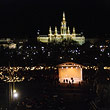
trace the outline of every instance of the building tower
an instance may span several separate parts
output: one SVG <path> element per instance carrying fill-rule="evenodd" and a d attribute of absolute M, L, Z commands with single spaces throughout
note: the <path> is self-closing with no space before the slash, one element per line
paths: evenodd
<path fill-rule="evenodd" d="M 57 37 L 58 32 L 57 34 L 57 27 L 55 25 L 55 34 Z"/>
<path fill-rule="evenodd" d="M 68 26 L 67 34 L 70 35 L 70 30 Z"/>
<path fill-rule="evenodd" d="M 75 27 L 73 27 L 73 34 L 72 32 L 73 37 L 76 37 Z"/>
<path fill-rule="evenodd" d="M 63 11 L 63 19 L 61 23 L 61 35 L 65 35 L 66 33 L 66 27 L 67 29 L 66 25 L 65 14 Z"/>
<path fill-rule="evenodd" d="M 49 34 L 48 35 L 51 42 L 52 39 L 52 34 L 51 25 L 49 28 Z"/>

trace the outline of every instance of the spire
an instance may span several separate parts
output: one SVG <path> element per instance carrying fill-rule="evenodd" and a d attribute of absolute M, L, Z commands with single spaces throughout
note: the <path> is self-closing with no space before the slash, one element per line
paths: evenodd
<path fill-rule="evenodd" d="M 63 19 L 61 23 L 61 34 L 66 34 L 66 28 L 67 30 L 66 24 L 65 13 L 63 11 Z"/>
<path fill-rule="evenodd" d="M 65 12 L 63 12 L 63 21 L 65 21 Z"/>
<path fill-rule="evenodd" d="M 72 33 L 74 37 L 76 37 L 75 28 L 74 26 L 73 29 L 73 33 Z"/>
<path fill-rule="evenodd" d="M 55 25 L 55 34 L 57 34 L 57 27 Z"/>
<path fill-rule="evenodd" d="M 49 28 L 49 34 L 52 34 L 51 25 Z"/>
<path fill-rule="evenodd" d="M 75 34 L 75 27 L 73 27 L 73 34 Z"/>
<path fill-rule="evenodd" d="M 70 30 L 68 26 L 67 34 L 70 34 Z"/>

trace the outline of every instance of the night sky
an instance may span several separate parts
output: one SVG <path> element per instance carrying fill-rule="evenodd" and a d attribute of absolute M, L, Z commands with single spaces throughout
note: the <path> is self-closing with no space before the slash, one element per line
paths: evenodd
<path fill-rule="evenodd" d="M 67 25 L 69 25 L 72 32 L 72 27 L 74 26 L 76 27 L 76 31 L 79 32 L 83 31 L 86 36 L 89 37 L 93 37 L 99 35 L 110 34 L 110 1 L 108 0 L 82 0 L 71 0 L 73 1 L 65 0 L 66 1 L 60 0 L 0 0 L 0 38 L 2 35 L 2 37 L 6 35 L 12 35 L 16 36 L 17 35 L 21 36 L 26 35 L 32 37 L 30 36 L 36 35 L 38 29 L 40 30 L 40 34 L 48 34 L 48 30 L 49 26 L 52 26 L 53 31 L 54 30 L 54 26 L 58 26 L 58 30 L 60 30 L 60 25 L 62 18 L 62 14 L 64 10 L 66 14 L 66 16 Z"/>

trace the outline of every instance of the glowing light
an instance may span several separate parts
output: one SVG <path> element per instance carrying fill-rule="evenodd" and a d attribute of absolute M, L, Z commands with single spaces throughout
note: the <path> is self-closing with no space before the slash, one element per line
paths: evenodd
<path fill-rule="evenodd" d="M 58 69 L 59 70 L 59 81 L 60 81 L 60 83 L 69 83 L 70 82 L 70 83 L 78 83 L 82 81 L 82 68 L 79 67 L 77 67 L 77 70 L 76 67 L 75 68 L 73 67 L 74 64 L 70 64 L 70 67 L 66 66 L 66 64 L 63 64 L 62 66 L 64 65 L 64 66 L 66 66 L 65 68 L 64 67 L 60 67 Z M 74 82 L 73 82 L 74 79 Z M 78 65 L 77 65 L 78 66 Z M 63 68 L 63 69 L 62 69 Z M 73 79 L 73 80 L 72 80 Z"/>
<path fill-rule="evenodd" d="M 101 49 L 101 52 L 104 52 L 104 49 Z"/>
<path fill-rule="evenodd" d="M 73 58 L 70 59 L 73 60 Z"/>
<path fill-rule="evenodd" d="M 95 59 L 96 60 L 97 60 L 96 56 Z"/>
<path fill-rule="evenodd" d="M 62 59 L 62 57 L 59 58 Z"/>
<path fill-rule="evenodd" d="M 18 92 L 17 94 L 16 90 L 13 90 L 13 97 L 16 98 L 18 97 Z"/>
<path fill-rule="evenodd" d="M 102 46 L 101 44 L 100 48 L 104 47 Z"/>
<path fill-rule="evenodd" d="M 50 56 L 50 52 L 48 52 L 48 56 Z"/>
<path fill-rule="evenodd" d="M 18 93 L 14 93 L 13 95 L 16 99 L 18 97 Z"/>
<path fill-rule="evenodd" d="M 16 90 L 13 90 L 13 93 L 16 93 Z"/>

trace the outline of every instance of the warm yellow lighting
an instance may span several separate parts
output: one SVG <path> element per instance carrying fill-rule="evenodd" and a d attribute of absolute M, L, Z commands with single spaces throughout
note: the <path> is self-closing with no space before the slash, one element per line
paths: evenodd
<path fill-rule="evenodd" d="M 85 37 L 80 33 L 81 34 L 77 34 L 75 31 L 75 27 L 73 27 L 73 30 L 72 35 L 68 26 L 68 29 L 66 25 L 65 13 L 63 11 L 63 18 L 61 22 L 60 34 L 59 32 L 58 34 L 57 27 L 55 27 L 55 29 L 54 34 L 51 28 L 50 26 L 49 28 L 49 32 L 48 36 L 46 35 L 38 36 L 37 39 L 39 41 L 45 43 L 53 42 L 55 40 L 58 44 L 58 42 L 62 42 L 64 39 L 68 40 L 66 39 L 70 39 L 77 42 L 77 43 L 81 45 L 85 43 Z"/>
<path fill-rule="evenodd" d="M 16 90 L 13 90 L 13 93 L 16 93 Z"/>
<path fill-rule="evenodd" d="M 65 62 L 64 64 L 60 64 L 58 69 L 59 71 L 59 79 L 60 83 L 78 83 L 82 81 L 82 68 L 78 65 L 74 67 L 75 66 L 70 66 L 72 65 L 76 65 L 74 64 L 67 63 L 67 65 Z"/>

